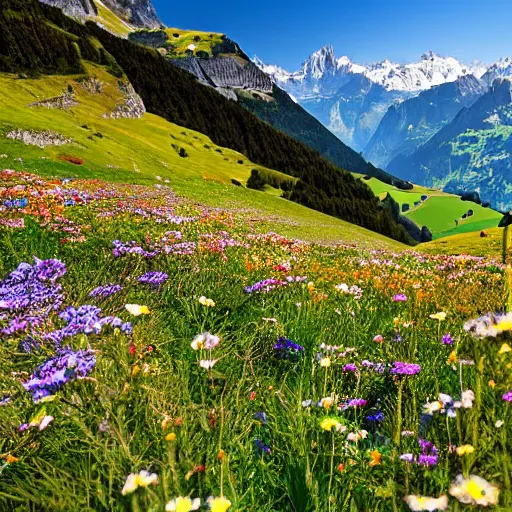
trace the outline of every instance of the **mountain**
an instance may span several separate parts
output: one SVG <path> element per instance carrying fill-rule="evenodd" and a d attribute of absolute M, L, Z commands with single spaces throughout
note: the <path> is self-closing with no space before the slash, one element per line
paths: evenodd
<path fill-rule="evenodd" d="M 0 11 L 0 73 L 18 73 L 18 81 L 43 74 L 80 75 L 81 82 L 94 84 L 94 74 L 88 73 L 87 66 L 92 63 L 103 67 L 124 85 L 123 90 L 132 90 L 143 102 L 147 112 L 163 118 L 188 130 L 193 130 L 208 136 L 214 144 L 239 152 L 254 163 L 285 175 L 285 187 L 279 191 L 284 198 L 302 205 L 404 241 L 411 241 L 404 229 L 396 223 L 388 210 L 383 207 L 368 186 L 348 172 L 333 165 L 314 150 L 279 131 L 256 117 L 237 102 L 225 98 L 210 87 L 203 85 L 191 74 L 175 66 L 165 57 L 156 51 L 115 36 L 92 22 L 82 24 L 66 16 L 58 9 L 39 3 L 35 0 L 4 0 L 8 8 Z M 22 122 L 1 131 L 3 136 L 25 137 L 26 131 Z M 180 157 L 187 158 L 187 152 L 179 149 L 170 137 L 168 150 L 179 152 Z M 64 135 L 51 137 L 51 141 L 69 143 Z M 178 48 L 183 38 L 177 31 L 177 42 L 169 49 Z M 126 101 L 128 109 L 133 102 L 130 96 Z M 192 52 L 190 43 L 186 48 Z"/>
<path fill-rule="evenodd" d="M 211 87 L 224 96 L 239 103 L 267 123 L 314 149 L 336 166 L 353 172 L 372 176 L 402 188 L 410 188 L 409 184 L 396 178 L 366 162 L 362 156 L 342 142 L 297 103 L 296 99 L 274 84 L 270 76 L 251 61 L 236 42 L 232 41 L 225 34 L 214 34 L 195 31 L 191 33 L 172 28 L 162 30 L 139 30 L 129 35 L 129 39 L 140 44 L 156 48 L 173 65 L 194 75 L 201 84 Z M 318 55 L 318 61 L 313 62 L 308 69 L 312 73 L 321 73 L 321 70 L 332 65 L 332 51 Z"/>
<path fill-rule="evenodd" d="M 485 72 L 482 76 L 482 80 L 484 80 L 487 84 L 491 85 L 496 78 L 503 78 L 512 76 L 512 57 L 506 57 L 501 59 L 500 59 L 487 68 Z"/>
<path fill-rule="evenodd" d="M 409 98 L 424 90 L 444 83 L 453 81 L 474 71 L 481 75 L 481 70 L 463 64 L 453 57 L 441 57 L 430 51 L 424 54 L 418 62 L 402 65 L 386 60 L 369 65 L 356 64 L 346 56 L 337 58 L 331 45 L 325 46 L 310 56 L 303 64 L 300 70 L 291 73 L 279 67 L 265 64 L 257 57 L 253 60 L 261 69 L 269 74 L 278 85 L 295 97 L 304 108 L 318 119 L 344 142 L 358 151 L 362 151 L 370 140 L 389 107 L 395 103 Z"/>
<path fill-rule="evenodd" d="M 489 203 L 496 209 L 503 211 L 512 209 L 512 79 L 498 78 L 493 82 L 491 87 L 470 106 L 461 110 L 456 117 L 410 155 L 399 155 L 392 160 L 387 168 L 398 176 L 424 185 L 437 187 L 449 192 L 478 192 L 482 201 Z"/>
<path fill-rule="evenodd" d="M 62 0 L 40 0 L 41 2 L 61 9 L 68 15 L 83 21 L 84 20 L 94 18 L 98 15 L 98 7 L 106 7 L 112 11 L 123 20 L 136 27 L 159 28 L 162 24 L 150 0 L 102 0 Z"/>
<path fill-rule="evenodd" d="M 465 75 L 454 81 L 430 88 L 413 97 L 390 106 L 372 137 L 364 150 L 365 157 L 375 164 L 385 168 L 390 161 L 399 154 L 408 154 L 412 152 L 425 142 L 444 126 L 453 120 L 462 108 L 471 106 L 477 98 L 486 92 L 487 88 L 486 83 L 472 75 Z"/>

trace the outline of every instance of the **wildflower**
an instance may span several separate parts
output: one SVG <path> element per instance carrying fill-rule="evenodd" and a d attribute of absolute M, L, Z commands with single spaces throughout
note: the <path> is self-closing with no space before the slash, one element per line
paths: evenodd
<path fill-rule="evenodd" d="M 204 306 L 207 307 L 215 307 L 216 303 L 211 299 L 204 297 L 206 296 L 201 296 L 199 299 L 199 303 Z"/>
<path fill-rule="evenodd" d="M 171 442 L 175 440 L 176 440 L 177 436 L 174 432 L 167 434 L 166 438 L 165 436 L 166 441 L 170 441 Z"/>
<path fill-rule="evenodd" d="M 321 428 L 327 431 L 332 431 L 333 428 L 338 429 L 338 428 L 341 424 L 337 419 L 333 418 L 326 418 L 322 420 L 320 424 Z"/>
<path fill-rule="evenodd" d="M 127 478 L 121 493 L 123 495 L 131 494 L 135 491 L 140 487 L 147 487 L 150 485 L 158 485 L 158 476 L 145 470 L 141 470 L 138 474 L 130 474 Z"/>
<path fill-rule="evenodd" d="M 400 362 L 394 362 L 393 365 L 394 366 L 390 371 L 391 374 L 406 375 L 415 375 L 421 371 L 420 365 L 410 363 Z"/>
<path fill-rule="evenodd" d="M 406 295 L 402 293 L 403 294 L 397 294 L 393 296 L 393 301 L 396 302 L 405 302 L 407 301 L 407 297 Z"/>
<path fill-rule="evenodd" d="M 195 336 L 190 346 L 196 351 L 202 349 L 209 350 L 213 350 L 220 342 L 220 337 L 212 335 L 208 332 L 204 332 Z"/>
<path fill-rule="evenodd" d="M 488 381 L 488 386 L 491 388 L 495 388 L 496 386 L 496 382 L 492 379 Z"/>
<path fill-rule="evenodd" d="M 455 364 L 457 361 L 457 353 L 455 350 L 451 352 L 447 360 L 447 364 Z"/>
<path fill-rule="evenodd" d="M 36 369 L 31 379 L 23 384 L 24 388 L 31 393 L 34 401 L 36 401 L 54 394 L 67 383 L 79 378 L 86 377 L 93 369 L 96 363 L 96 359 L 94 353 L 88 350 L 83 350 L 75 352 L 70 349 L 61 350 L 57 356 L 50 359 Z"/>
<path fill-rule="evenodd" d="M 345 468 L 345 464 L 344 463 L 340 463 L 337 467 L 337 469 L 339 472 L 343 472 Z"/>
<path fill-rule="evenodd" d="M 19 461 L 19 458 L 16 457 L 9 454 L 8 454 L 6 458 L 6 464 L 11 464 Z"/>
<path fill-rule="evenodd" d="M 308 290 L 309 293 L 313 293 L 315 291 L 315 287 L 313 282 L 308 282 L 307 286 Z"/>
<path fill-rule="evenodd" d="M 512 403 L 512 391 L 509 391 L 501 396 L 504 401 Z"/>
<path fill-rule="evenodd" d="M 427 497 L 416 495 L 410 495 L 405 498 L 405 500 L 410 509 L 415 512 L 425 511 L 432 512 L 438 510 L 445 511 L 448 507 L 448 497 L 445 495 L 440 496 L 439 498 Z"/>
<path fill-rule="evenodd" d="M 221 461 L 225 458 L 225 451 L 223 450 L 219 450 L 218 455 L 217 453 L 217 458 L 220 462 Z"/>
<path fill-rule="evenodd" d="M 210 508 L 211 512 L 226 512 L 231 506 L 231 502 L 227 499 L 223 497 L 210 497 L 207 501 Z"/>
<path fill-rule="evenodd" d="M 377 450 L 373 450 L 370 455 L 372 460 L 370 461 L 369 466 L 371 466 L 372 467 L 380 464 L 382 456 L 380 452 Z"/>
<path fill-rule="evenodd" d="M 321 367 L 327 368 L 331 366 L 331 360 L 329 357 L 325 357 L 321 359 L 320 359 L 319 363 Z"/>
<path fill-rule="evenodd" d="M 376 335 L 373 339 L 374 342 L 379 343 L 383 343 L 384 341 L 384 339 L 382 335 L 378 334 L 379 335 Z"/>
<path fill-rule="evenodd" d="M 301 358 L 304 353 L 304 347 L 287 338 L 283 337 L 279 337 L 276 343 L 273 348 L 275 354 L 278 359 L 284 359 L 289 360 L 295 362 Z"/>
<path fill-rule="evenodd" d="M 255 391 L 252 391 L 249 396 L 249 400 L 252 401 L 254 401 L 257 395 Z"/>
<path fill-rule="evenodd" d="M 512 330 L 512 313 L 499 314 L 495 315 L 490 313 L 477 319 L 471 320 L 464 324 L 464 329 L 475 337 L 479 338 L 492 337 L 496 337 L 504 332 Z"/>
<path fill-rule="evenodd" d="M 354 398 L 356 399 L 351 399 L 341 406 L 339 406 L 343 409 L 352 408 L 363 407 L 367 405 L 367 401 L 365 399 L 359 398 Z"/>
<path fill-rule="evenodd" d="M 433 314 L 429 315 L 430 318 L 433 319 L 440 321 L 444 321 L 446 319 L 447 315 L 447 313 L 445 312 L 440 312 Z"/>
<path fill-rule="evenodd" d="M 378 410 L 374 413 L 374 414 L 366 416 L 366 419 L 371 422 L 379 423 L 383 421 L 384 421 L 385 417 L 384 413 L 382 411 Z"/>
<path fill-rule="evenodd" d="M 352 432 L 347 435 L 347 439 L 348 441 L 357 442 L 362 439 L 366 439 L 368 432 L 365 430 L 361 430 L 356 432 Z"/>
<path fill-rule="evenodd" d="M 214 365 L 218 362 L 218 359 L 214 360 L 201 360 L 199 363 L 200 367 L 205 369 L 208 370 L 212 369 Z"/>
<path fill-rule="evenodd" d="M 411 464 L 415 461 L 415 457 L 414 454 L 410 453 L 404 453 L 406 454 L 402 454 L 398 457 L 402 460 Z"/>
<path fill-rule="evenodd" d="M 418 456 L 418 465 L 424 466 L 428 467 L 437 465 L 438 461 L 438 456 L 436 455 L 422 454 Z"/>
<path fill-rule="evenodd" d="M 188 497 L 177 497 L 167 503 L 165 508 L 166 512 L 188 512 L 199 509 L 201 505 L 201 501 L 200 498 L 196 498 L 193 500 Z"/>
<path fill-rule="evenodd" d="M 479 505 L 485 507 L 497 504 L 499 495 L 499 488 L 480 477 L 475 475 L 471 475 L 467 478 L 464 478 L 460 473 L 452 483 L 449 492 L 450 494 L 462 503 L 466 504 Z"/>
<path fill-rule="evenodd" d="M 356 365 L 352 363 L 349 363 L 343 367 L 343 371 L 348 372 L 357 372 L 358 369 Z"/>
<path fill-rule="evenodd" d="M 474 452 L 475 450 L 473 446 L 471 445 L 465 444 L 467 445 L 463 445 L 456 448 L 456 453 L 460 456 L 462 456 L 466 454 L 470 454 Z"/>
<path fill-rule="evenodd" d="M 154 286 L 160 286 L 165 283 L 168 279 L 168 274 L 161 272 L 154 271 L 152 272 L 148 272 L 138 278 L 138 282 L 144 284 L 148 284 Z"/>
<path fill-rule="evenodd" d="M 434 412 L 440 411 L 441 410 L 443 405 L 441 401 L 435 401 L 433 402 L 426 402 L 428 403 L 423 406 L 423 414 L 431 415 L 432 416 Z"/>
<path fill-rule="evenodd" d="M 460 403 L 460 407 L 467 409 L 468 409 L 472 408 L 473 402 L 475 399 L 475 395 L 473 391 L 471 390 L 466 390 L 462 392 Z M 459 403 L 457 401 L 456 406 L 459 406 Z"/>
<path fill-rule="evenodd" d="M 122 285 L 114 284 L 100 286 L 94 289 L 89 293 L 89 297 L 96 297 L 107 298 L 117 293 L 123 289 Z"/>
<path fill-rule="evenodd" d="M 262 454 L 270 455 L 271 453 L 271 449 L 269 446 L 259 439 L 255 439 L 254 442 L 255 447 L 258 455 L 264 455 Z"/>
<path fill-rule="evenodd" d="M 148 307 L 143 305 L 133 304 L 125 304 L 125 309 L 131 314 L 135 316 L 145 315 L 149 315 L 151 313 Z"/>
<path fill-rule="evenodd" d="M 443 335 L 442 339 L 442 343 L 445 345 L 449 345 L 453 344 L 453 339 L 449 333 L 447 333 Z"/>
<path fill-rule="evenodd" d="M 267 293 L 273 290 L 278 287 L 286 286 L 289 283 L 276 279 L 265 279 L 267 280 L 260 281 L 250 286 L 245 287 L 245 292 L 249 294 L 254 293 L 258 293 L 260 292 Z"/>
<path fill-rule="evenodd" d="M 253 418 L 261 423 L 262 425 L 266 425 L 267 423 L 267 416 L 265 412 L 256 412 L 255 414 L 254 412 Z"/>
<path fill-rule="evenodd" d="M 497 428 L 501 428 L 504 424 L 504 421 L 502 420 L 497 420 L 495 423 L 495 427 Z"/>
<path fill-rule="evenodd" d="M 504 354 L 512 351 L 512 348 L 506 343 L 504 343 L 501 347 L 498 353 L 499 355 L 503 355 Z"/>
<path fill-rule="evenodd" d="M 331 408 L 334 403 L 334 399 L 331 397 L 324 397 L 326 398 L 322 398 L 318 404 L 318 406 L 323 408 L 327 409 Z"/>

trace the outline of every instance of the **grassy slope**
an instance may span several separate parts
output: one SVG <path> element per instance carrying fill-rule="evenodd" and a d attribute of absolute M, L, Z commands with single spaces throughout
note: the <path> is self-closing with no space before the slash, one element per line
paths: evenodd
<path fill-rule="evenodd" d="M 427 225 L 432 232 L 435 239 L 458 234 L 497 227 L 502 215 L 494 210 L 477 205 L 473 203 L 461 201 L 458 196 L 447 194 L 438 190 L 417 186 L 410 191 L 402 191 L 373 178 L 366 182 L 377 196 L 389 193 L 401 205 L 405 203 L 411 205 L 411 210 L 405 214 L 419 226 Z M 466 220 L 461 220 L 456 228 L 454 219 L 459 219 L 470 209 L 474 210 L 474 215 Z M 414 209 L 414 202 L 419 201 L 422 195 L 430 195 L 429 199 Z"/>
<path fill-rule="evenodd" d="M 89 94 L 69 77 L 45 77 L 34 80 L 19 80 L 12 76 L 0 75 L 0 154 L 7 154 L 8 158 L 0 160 L 1 167 L 32 171 L 47 176 L 99 178 L 130 183 L 158 184 L 157 176 L 170 181 L 170 185 L 179 194 L 212 206 L 226 206 L 238 208 L 252 208 L 278 217 L 279 228 L 275 223 L 258 226 L 263 230 L 276 229 L 286 235 L 314 241 L 355 241 L 375 243 L 398 250 L 406 247 L 369 231 L 311 210 L 272 195 L 232 186 L 230 180 L 235 179 L 245 182 L 252 168 L 257 167 L 237 152 L 215 146 L 208 137 L 172 124 L 157 116 L 146 114 L 143 119 L 126 119 L 114 120 L 101 118 L 103 114 L 112 110 L 122 99 L 114 79 L 100 67 L 88 65 L 90 75 L 96 75 L 104 85 L 102 95 Z M 40 130 L 51 129 L 72 138 L 76 144 L 42 149 L 6 139 L 5 134 L 13 128 Z M 68 111 L 40 108 L 26 108 L 29 103 L 60 94 L 66 90 L 68 83 L 72 83 L 80 105 Z M 85 162 L 83 166 L 74 166 L 58 160 L 63 154 L 82 158 Z M 189 156 L 182 159 L 170 144 L 184 148 Z M 102 138 L 96 137 L 95 133 L 102 133 Z M 22 163 L 16 161 L 19 156 L 23 159 Z"/>
<path fill-rule="evenodd" d="M 185 56 L 185 52 L 191 44 L 196 46 L 195 52 L 200 51 L 204 51 L 211 55 L 212 51 L 212 47 L 221 43 L 223 34 L 219 33 L 190 30 L 186 30 L 175 28 L 169 28 L 165 30 L 169 37 L 169 42 L 172 43 L 175 48 L 173 52 L 173 56 Z M 178 34 L 179 36 L 175 38 L 174 34 Z"/>
<path fill-rule="evenodd" d="M 96 21 L 104 26 L 108 30 L 113 33 L 123 37 L 127 37 L 130 32 L 134 30 L 134 27 L 133 27 L 121 19 L 99 0 L 94 0 L 95 4 L 98 9 L 98 16 L 96 17 Z"/>

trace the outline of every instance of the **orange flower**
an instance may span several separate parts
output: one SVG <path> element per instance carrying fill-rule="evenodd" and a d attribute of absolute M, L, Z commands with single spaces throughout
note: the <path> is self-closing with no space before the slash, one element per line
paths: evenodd
<path fill-rule="evenodd" d="M 369 464 L 372 467 L 380 464 L 382 456 L 380 452 L 378 450 L 374 450 L 370 455 L 372 460 L 371 461 Z"/>
<path fill-rule="evenodd" d="M 337 467 L 337 469 L 339 472 L 343 472 L 345 468 L 345 464 L 344 463 L 340 463 Z"/>

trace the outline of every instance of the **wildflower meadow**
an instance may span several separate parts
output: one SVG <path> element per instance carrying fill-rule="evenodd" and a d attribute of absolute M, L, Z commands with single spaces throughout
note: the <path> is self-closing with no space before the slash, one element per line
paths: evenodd
<path fill-rule="evenodd" d="M 93 180 L 47 180 L 22 172 L 0 172 L 0 471 L 0 511 L 129 511 L 140 512 L 210 510 L 214 512 L 271 511 L 472 511 L 487 507 L 503 512 L 512 510 L 511 470 L 512 426 L 512 314 L 507 311 L 506 270 L 501 261 L 467 256 L 429 255 L 411 250 L 395 253 L 365 244 L 314 244 L 280 236 L 278 220 L 272 233 L 258 229 L 266 219 L 249 210 L 209 207 L 179 198 L 166 186 L 115 185 Z"/>

